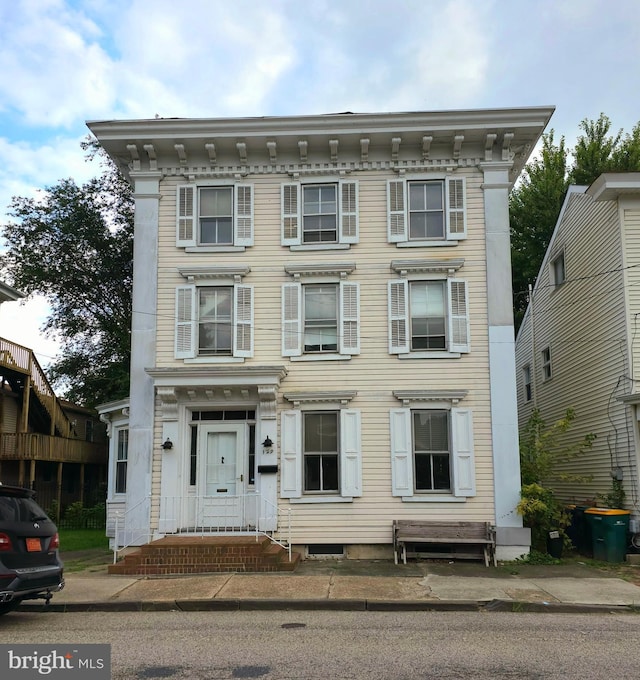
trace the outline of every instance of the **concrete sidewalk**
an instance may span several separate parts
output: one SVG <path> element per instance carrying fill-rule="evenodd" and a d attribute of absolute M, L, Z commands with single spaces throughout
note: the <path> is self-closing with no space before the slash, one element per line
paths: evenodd
<path fill-rule="evenodd" d="M 576 564 L 569 567 L 527 566 L 488 568 L 480 565 L 459 563 L 442 564 L 425 562 L 399 565 L 384 561 L 346 561 L 331 560 L 324 562 L 303 562 L 294 573 L 247 574 L 239 573 L 198 575 L 177 577 L 134 577 L 106 575 L 106 567 L 66 574 L 66 588 L 51 599 L 48 611 L 106 611 L 282 609 L 380 610 L 456 610 L 588 612 L 640 612 L 640 586 L 594 568 Z M 44 611 L 44 605 L 40 600 L 22 604 L 21 611 Z"/>

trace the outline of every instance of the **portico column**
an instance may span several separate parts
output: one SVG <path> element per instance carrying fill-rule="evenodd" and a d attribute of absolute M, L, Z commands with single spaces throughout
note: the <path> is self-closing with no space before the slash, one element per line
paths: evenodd
<path fill-rule="evenodd" d="M 491 415 L 496 534 L 498 559 L 513 559 L 528 552 L 530 544 L 530 530 L 522 527 L 522 518 L 516 511 L 521 488 L 515 364 L 515 344 L 513 315 L 509 216 L 508 197 L 510 188 L 509 173 L 512 162 L 482 163 L 486 238 L 487 290 Z"/>

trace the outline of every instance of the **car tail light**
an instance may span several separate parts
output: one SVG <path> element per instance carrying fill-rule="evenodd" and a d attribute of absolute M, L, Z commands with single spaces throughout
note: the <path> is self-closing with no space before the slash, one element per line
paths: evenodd
<path fill-rule="evenodd" d="M 7 551 L 12 550 L 12 545 L 10 537 L 4 533 L 0 533 L 0 551 Z"/>
<path fill-rule="evenodd" d="M 52 538 L 48 548 L 51 550 L 58 549 L 60 544 L 59 539 L 59 535 L 57 532 Z"/>

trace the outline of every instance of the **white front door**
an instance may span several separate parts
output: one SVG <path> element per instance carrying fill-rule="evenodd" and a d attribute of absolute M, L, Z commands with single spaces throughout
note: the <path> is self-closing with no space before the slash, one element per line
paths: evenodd
<path fill-rule="evenodd" d="M 246 424 L 212 424 L 202 426 L 199 433 L 198 500 L 198 525 L 204 529 L 219 530 L 242 527 L 245 523 L 245 489 Z"/>

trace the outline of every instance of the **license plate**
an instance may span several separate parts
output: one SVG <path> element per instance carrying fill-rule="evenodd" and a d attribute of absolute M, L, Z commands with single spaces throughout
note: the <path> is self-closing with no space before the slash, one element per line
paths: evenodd
<path fill-rule="evenodd" d="M 41 542 L 40 538 L 26 538 L 26 547 L 28 552 L 37 552 L 41 551 Z"/>

